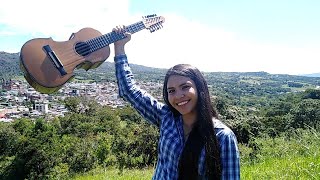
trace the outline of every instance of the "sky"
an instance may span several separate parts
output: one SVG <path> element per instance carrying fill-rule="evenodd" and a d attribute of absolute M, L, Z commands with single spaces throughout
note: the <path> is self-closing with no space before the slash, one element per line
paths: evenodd
<path fill-rule="evenodd" d="M 186 63 L 194 65 L 202 71 L 211 72 L 252 72 L 263 71 L 274 74 L 290 74 L 294 75 L 316 73 L 320 72 L 320 1 L 314 0 L 270 0 L 266 1 L 260 0 L 226 0 L 222 1 L 214 0 L 110 0 L 92 0 L 88 1 L 78 0 L 57 0 L 53 1 L 31 0 L 26 1 L 18 0 L 1 1 L 0 12 L 0 51 L 14 53 L 19 52 L 25 42 L 34 38 L 52 38 L 56 41 L 68 41 L 70 35 L 86 27 L 94 28 L 104 34 L 111 32 L 113 27 L 120 25 L 128 25 L 141 21 L 143 16 L 154 14 L 165 18 L 162 29 L 152 33 L 145 29 L 132 35 L 131 41 L 126 45 L 126 52 L 130 63 L 159 68 L 168 68 L 180 63 Z M 107 61 L 113 62 L 114 51 L 111 43 L 111 53 Z"/>

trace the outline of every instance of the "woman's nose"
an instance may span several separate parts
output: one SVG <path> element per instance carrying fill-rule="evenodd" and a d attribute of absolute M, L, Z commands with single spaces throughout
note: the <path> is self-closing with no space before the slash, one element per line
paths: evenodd
<path fill-rule="evenodd" d="M 178 93 L 176 93 L 176 98 L 183 98 L 185 95 L 186 94 L 182 91 L 178 91 Z"/>

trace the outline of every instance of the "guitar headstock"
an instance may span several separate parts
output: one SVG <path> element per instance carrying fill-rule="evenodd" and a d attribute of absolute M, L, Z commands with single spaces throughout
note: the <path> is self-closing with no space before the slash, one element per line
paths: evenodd
<path fill-rule="evenodd" d="M 162 28 L 162 23 L 164 23 L 165 19 L 164 17 L 160 16 L 156 16 L 156 14 L 154 14 L 152 15 L 144 16 L 142 21 L 146 28 L 146 29 L 150 30 L 151 33 Z"/>

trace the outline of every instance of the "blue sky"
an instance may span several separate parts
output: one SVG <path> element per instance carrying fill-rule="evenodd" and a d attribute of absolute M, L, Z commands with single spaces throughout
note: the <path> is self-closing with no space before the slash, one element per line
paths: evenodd
<path fill-rule="evenodd" d="M 180 0 L 172 1 L 140 0 L 139 3 L 132 3 L 131 12 L 137 12 L 142 11 L 147 13 L 150 9 L 156 12 L 174 12 L 190 20 L 199 22 L 210 26 L 219 28 L 222 27 L 227 31 L 236 32 L 240 38 L 248 39 L 254 41 L 269 43 L 279 43 L 295 47 L 320 45 L 320 1 L 314 0 L 269 0 L 265 1 L 261 0 L 244 0 L 240 1 L 232 0 L 221 1 L 209 0 L 186 1 Z M 144 7 L 141 9 L 138 7 Z"/>
<path fill-rule="evenodd" d="M 72 32 L 76 32 L 84 27 L 91 27 L 97 29 L 103 34 L 108 33 L 115 26 L 121 24 L 127 25 L 140 20 L 142 15 L 155 14 L 165 17 L 166 21 L 162 29 L 154 33 L 139 32 L 132 36 L 132 41 L 127 46 L 127 53 L 131 63 L 149 66 L 167 68 L 179 63 L 190 63 L 205 71 L 222 71 L 226 72 L 235 71 L 241 72 L 250 71 L 265 71 L 270 73 L 293 74 L 303 74 L 320 72 L 320 13 L 320 1 L 312 0 L 244 0 L 240 1 L 232 0 L 219 1 L 213 0 L 199 0 L 195 1 L 185 0 L 116 0 L 104 0 L 78 1 L 72 0 L 68 1 L 58 0 L 49 4 L 39 0 L 22 1 L 16 0 L 1 3 L 0 12 L 0 51 L 13 52 L 18 52 L 23 44 L 29 39 L 41 37 L 50 37 L 58 41 L 66 41 Z M 112 62 L 112 57 L 107 60 Z"/>

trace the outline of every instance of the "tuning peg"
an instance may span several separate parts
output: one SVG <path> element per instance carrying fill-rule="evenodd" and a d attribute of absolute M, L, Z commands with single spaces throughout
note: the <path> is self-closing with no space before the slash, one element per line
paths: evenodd
<path fill-rule="evenodd" d="M 156 14 L 152 14 L 150 15 L 142 16 L 143 19 L 149 18 L 156 17 Z"/>
<path fill-rule="evenodd" d="M 155 14 L 150 14 L 152 15 L 147 15 L 146 18 L 156 17 L 155 16 L 157 15 Z"/>

